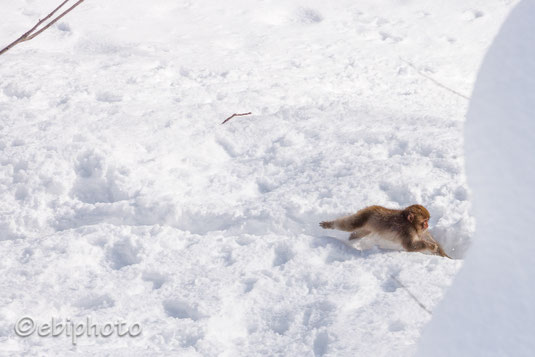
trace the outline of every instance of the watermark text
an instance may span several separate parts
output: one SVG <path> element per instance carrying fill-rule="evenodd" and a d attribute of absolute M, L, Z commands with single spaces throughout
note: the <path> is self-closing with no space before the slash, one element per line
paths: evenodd
<path fill-rule="evenodd" d="M 57 337 L 63 335 L 70 338 L 73 345 L 77 345 L 77 339 L 83 336 L 92 337 L 102 337 L 106 338 L 115 335 L 119 337 L 138 337 L 142 332 L 142 328 L 140 324 L 136 322 L 131 324 L 118 320 L 114 322 L 98 323 L 93 322 L 91 317 L 87 317 L 86 319 L 80 322 L 76 322 L 69 319 L 50 318 L 52 320 L 42 323 L 36 323 L 32 317 L 24 316 L 17 321 L 14 327 L 15 333 L 21 337 L 28 337 L 35 334 L 41 337 Z"/>

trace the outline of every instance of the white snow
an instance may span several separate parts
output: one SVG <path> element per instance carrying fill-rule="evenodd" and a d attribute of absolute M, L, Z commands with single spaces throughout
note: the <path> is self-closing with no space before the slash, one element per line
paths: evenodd
<path fill-rule="evenodd" d="M 468 101 L 429 80 L 425 75 L 465 95 L 471 92 L 477 68 L 497 29 L 516 1 L 451 1 L 441 4 L 422 1 L 288 1 L 234 0 L 166 1 L 88 0 L 36 39 L 18 45 L 0 57 L 0 351 L 8 355 L 82 353 L 86 354 L 275 355 L 304 356 L 405 355 L 414 353 L 421 328 L 431 318 L 406 289 L 430 310 L 439 302 L 462 262 L 423 254 L 376 249 L 360 251 L 346 244 L 347 233 L 320 230 L 317 222 L 346 214 L 373 203 L 397 208 L 419 202 L 431 210 L 431 232 L 450 255 L 462 259 L 474 232 L 463 165 L 462 132 Z M 17 319 L 28 315 L 41 324 L 55 318 L 82 321 L 89 317 L 102 324 L 115 321 L 138 322 L 144 329 L 139 337 L 80 338 L 75 346 L 68 337 L 18 337 L 13 329 Z M 1 0 L 0 47 L 17 38 L 57 5 L 59 1 Z M 253 112 L 221 124 L 230 114 Z"/>
<path fill-rule="evenodd" d="M 480 70 L 470 104 L 466 127 L 466 149 L 468 182 L 473 191 L 474 213 L 477 220 L 477 229 L 474 235 L 474 243 L 466 258 L 466 262 L 422 338 L 420 356 L 532 356 L 535 350 L 534 332 L 535 318 L 533 279 L 535 272 L 532 259 L 535 248 L 533 229 L 535 166 L 535 122 L 533 105 L 535 100 L 535 1 L 524 0 L 513 10 L 491 46 Z"/>

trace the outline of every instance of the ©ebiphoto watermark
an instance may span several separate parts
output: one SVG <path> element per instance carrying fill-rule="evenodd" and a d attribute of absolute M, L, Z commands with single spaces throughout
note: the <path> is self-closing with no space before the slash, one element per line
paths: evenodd
<path fill-rule="evenodd" d="M 82 336 L 93 337 L 102 337 L 106 338 L 115 334 L 119 337 L 129 336 L 130 337 L 138 337 L 142 332 L 141 324 L 136 322 L 132 324 L 123 321 L 107 322 L 102 324 L 93 322 L 91 317 L 87 317 L 83 322 L 79 322 L 71 321 L 68 317 L 67 319 L 51 318 L 51 320 L 43 323 L 36 323 L 33 318 L 26 316 L 19 319 L 14 326 L 15 333 L 21 337 L 28 337 L 35 334 L 41 337 L 57 337 L 63 335 L 70 337 L 73 345 L 77 345 L 77 339 Z"/>

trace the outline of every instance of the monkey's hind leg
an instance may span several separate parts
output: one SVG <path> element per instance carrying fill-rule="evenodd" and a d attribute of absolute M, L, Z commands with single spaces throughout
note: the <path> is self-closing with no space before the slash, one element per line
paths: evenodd
<path fill-rule="evenodd" d="M 361 228 L 362 229 L 358 229 L 351 233 L 349 237 L 349 240 L 355 240 L 360 239 L 370 234 L 371 232 L 371 231 Z"/>
<path fill-rule="evenodd" d="M 370 215 L 369 211 L 365 209 L 358 212 L 352 215 L 342 217 L 337 219 L 333 221 L 324 221 L 320 222 L 320 226 L 325 229 L 336 229 L 348 232 L 352 232 L 349 239 L 352 240 L 361 238 L 371 233 L 372 232 L 365 228 L 365 226 L 368 221 Z"/>
<path fill-rule="evenodd" d="M 319 223 L 320 226 L 325 229 L 334 229 L 334 221 L 323 221 Z"/>
<path fill-rule="evenodd" d="M 362 212 L 360 211 L 352 215 L 342 217 L 328 223 L 332 223 L 332 228 L 348 232 L 352 232 L 360 228 L 363 228 L 367 222 L 369 218 L 369 213 L 366 211 Z"/>

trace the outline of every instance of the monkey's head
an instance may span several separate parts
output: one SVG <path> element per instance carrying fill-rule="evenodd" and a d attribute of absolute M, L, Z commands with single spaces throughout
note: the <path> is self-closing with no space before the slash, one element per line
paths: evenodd
<path fill-rule="evenodd" d="M 409 221 L 418 232 L 422 232 L 428 229 L 428 222 L 430 218 L 430 213 L 426 208 L 421 205 L 412 205 L 407 207 L 403 210 L 403 214 L 405 218 Z"/>

